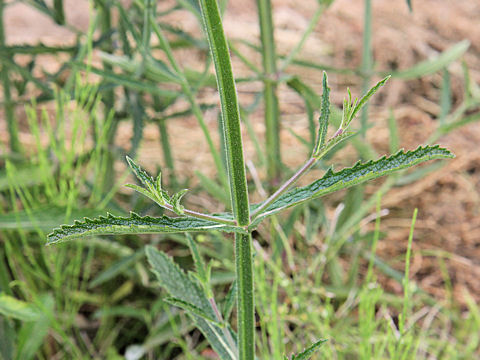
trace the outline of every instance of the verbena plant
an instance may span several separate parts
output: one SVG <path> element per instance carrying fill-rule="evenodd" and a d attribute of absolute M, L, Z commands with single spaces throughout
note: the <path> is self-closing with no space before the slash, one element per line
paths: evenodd
<path fill-rule="evenodd" d="M 146 247 L 147 257 L 160 284 L 170 295 L 168 302 L 185 310 L 189 315 L 222 360 L 253 360 L 255 356 L 255 331 L 252 232 L 264 219 L 281 211 L 328 194 L 417 164 L 428 160 L 454 157 L 451 152 L 438 146 L 424 146 L 412 151 L 400 151 L 389 157 L 385 156 L 375 161 L 359 162 L 352 167 L 335 172 L 330 168 L 323 177 L 306 186 L 292 189 L 293 184 L 334 147 L 352 137 L 356 133 L 350 130 L 350 124 L 367 102 L 389 78 L 384 78 L 359 99 L 353 99 L 350 92 L 344 101 L 342 119 L 339 127 L 331 137 L 327 136 L 330 114 L 329 90 L 326 73 L 323 77 L 323 89 L 321 111 L 315 145 L 310 158 L 276 191 L 264 201 L 258 204 L 250 204 L 248 194 L 240 124 L 239 107 L 229 52 L 216 0 L 200 0 L 201 14 L 215 67 L 217 83 L 220 99 L 231 201 L 232 213 L 207 214 L 187 209 L 180 203 L 187 190 L 170 195 L 163 189 L 160 173 L 155 180 L 131 159 L 127 157 L 128 164 L 143 186 L 129 185 L 133 189 L 146 196 L 163 208 L 177 215 L 157 218 L 131 213 L 129 217 L 118 217 L 110 214 L 94 219 L 86 218 L 71 225 L 65 225 L 48 235 L 48 244 L 94 235 L 104 235 L 214 231 L 221 231 L 235 234 L 235 248 L 236 278 L 222 310 L 217 305 L 210 284 L 210 267 L 205 265 L 192 238 L 187 238 L 196 266 L 196 273 L 185 274 L 168 255 L 151 246 Z M 309 359 L 325 340 L 320 340 L 298 354 L 290 356 L 292 360 Z M 237 332 L 234 331 L 228 320 L 236 298 L 237 305 Z"/>

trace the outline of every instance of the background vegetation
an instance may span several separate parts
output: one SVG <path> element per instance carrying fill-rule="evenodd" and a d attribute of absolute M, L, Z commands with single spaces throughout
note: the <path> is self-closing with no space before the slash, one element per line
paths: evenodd
<path fill-rule="evenodd" d="M 480 116 L 479 63 L 474 21 L 466 32 L 457 20 L 473 18 L 479 7 L 462 1 L 456 6 L 419 4 L 411 14 L 405 2 L 394 6 L 382 1 L 372 9 L 370 1 L 307 1 L 289 6 L 285 1 L 255 1 L 221 2 L 238 84 L 246 150 L 249 186 L 253 197 L 259 199 L 293 173 L 314 145 L 316 119 L 320 104 L 322 70 L 329 71 L 333 103 L 340 108 L 347 85 L 360 95 L 387 72 L 393 79 L 356 124 L 361 132 L 348 147 L 338 147 L 312 171 L 311 178 L 319 178 L 331 163 L 338 167 L 421 143 L 444 142 L 459 156 L 449 164 L 438 162 L 318 201 L 313 201 L 258 228 L 254 234 L 258 357 L 280 359 L 322 337 L 327 339 L 317 358 L 473 358 L 478 356 L 480 325 L 478 274 L 479 245 L 477 120 Z M 0 184 L 0 359 L 107 358 L 198 359 L 216 356 L 183 312 L 163 301 L 164 297 L 146 263 L 144 244 L 154 244 L 174 257 L 185 270 L 194 267 L 184 235 L 164 235 L 87 238 L 53 247 L 44 247 L 47 234 L 60 224 L 104 214 L 125 215 L 129 208 L 143 215 L 161 215 L 161 209 L 122 186 L 128 179 L 124 155 L 139 159 L 152 173 L 161 168 L 169 190 L 193 189 L 186 200 L 189 206 L 218 211 L 228 210 L 229 200 L 224 151 L 220 148 L 216 86 L 206 41 L 200 29 L 197 1 L 94 1 L 85 6 L 62 0 L 49 3 L 41 1 L 2 2 L 0 6 L 0 56 L 3 102 Z M 216 234 L 194 236 L 201 254 L 211 263 L 213 288 L 223 307 L 228 305 L 228 292 L 234 273 L 233 243 Z M 30 12 L 38 21 L 56 25 L 49 36 L 39 38 L 21 29 L 18 22 L 27 21 Z M 440 27 L 441 9 L 451 11 L 451 22 Z M 415 233 L 411 228 L 414 207 L 420 207 Z M 333 122 L 341 120 L 336 106 L 332 110 Z M 161 39 L 167 37 L 170 54 Z"/>

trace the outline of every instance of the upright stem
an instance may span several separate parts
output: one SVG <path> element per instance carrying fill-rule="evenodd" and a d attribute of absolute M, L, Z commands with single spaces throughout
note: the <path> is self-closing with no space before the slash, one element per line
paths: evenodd
<path fill-rule="evenodd" d="M 212 140 L 209 130 L 203 117 L 203 114 L 199 106 L 191 89 L 191 87 L 188 81 L 175 58 L 174 58 L 172 50 L 160 27 L 155 23 L 155 18 L 151 17 L 150 19 L 153 30 L 159 40 L 161 45 L 164 50 L 171 65 L 177 74 L 181 79 L 181 83 L 182 91 L 187 99 L 191 106 L 193 115 L 195 116 L 201 128 L 206 140 L 216 166 L 220 181 L 226 189 L 228 186 L 227 176 L 222 161 L 222 159 Z"/>
<path fill-rule="evenodd" d="M 267 159 L 267 174 L 270 181 L 279 177 L 281 159 L 280 142 L 279 134 L 280 132 L 280 124 L 279 117 L 280 113 L 278 104 L 276 79 L 277 75 L 277 70 L 272 13 L 271 4 L 270 0 L 257 0 L 258 13 L 260 26 L 260 34 L 262 45 L 262 57 L 264 72 L 264 91 L 265 113 L 265 128 Z"/>
<path fill-rule="evenodd" d="M 220 95 L 229 180 L 233 212 L 238 225 L 246 227 L 250 224 L 249 203 L 244 161 L 239 108 L 236 90 L 228 47 L 222 25 L 220 14 L 216 0 L 199 0 L 205 29 L 215 66 L 218 90 Z M 236 275 L 238 287 L 237 296 L 238 330 L 238 351 L 240 360 L 253 360 L 255 356 L 255 331 L 253 273 L 251 245 L 251 236 L 235 234 L 235 249 Z"/>
<path fill-rule="evenodd" d="M 373 62 L 372 53 L 372 17 L 371 0 L 365 0 L 364 21 L 363 43 L 362 54 L 362 59 L 361 72 L 363 80 L 362 83 L 362 94 L 366 93 L 369 89 L 370 80 L 372 73 Z M 368 122 L 368 104 L 365 104 L 362 110 L 361 115 L 361 134 L 364 138 L 366 133 Z"/>
<path fill-rule="evenodd" d="M 103 1 L 97 1 L 100 12 L 100 28 L 102 35 L 107 37 L 103 43 L 102 50 L 103 51 L 110 54 L 114 51 L 113 42 L 110 33 L 112 29 L 112 25 L 111 10 L 105 0 Z M 107 143 L 108 149 L 106 155 L 106 173 L 114 175 L 114 163 L 115 161 L 113 153 L 116 132 L 118 125 L 118 119 L 114 114 L 112 123 L 107 134 Z M 102 95 L 104 104 L 104 115 L 105 119 L 108 119 L 115 104 L 115 95 L 113 89 L 106 90 Z M 114 181 L 114 176 L 107 176 L 103 181 L 103 190 L 106 194 L 113 187 Z M 112 67 L 108 62 L 103 62 L 103 67 L 107 72 L 112 71 Z"/>
<path fill-rule="evenodd" d="M 251 235 L 235 234 L 235 241 L 236 275 L 237 287 L 237 306 L 238 328 L 239 360 L 253 360 L 255 357 L 255 340 L 254 336 L 255 330 L 254 301 L 253 267 L 252 258 L 252 246 Z"/>
<path fill-rule="evenodd" d="M 21 152 L 21 147 L 20 142 L 18 136 L 18 130 L 14 115 L 14 106 L 12 102 L 10 87 L 10 81 L 8 71 L 8 66 L 4 60 L 1 66 L 0 74 L 2 82 L 4 97 L 4 105 L 5 117 L 7 122 L 7 126 L 9 135 L 10 145 L 10 149 L 14 152 Z M 5 0 L 0 0 L 0 47 L 5 48 L 5 37 L 3 17 L 4 12 Z"/>

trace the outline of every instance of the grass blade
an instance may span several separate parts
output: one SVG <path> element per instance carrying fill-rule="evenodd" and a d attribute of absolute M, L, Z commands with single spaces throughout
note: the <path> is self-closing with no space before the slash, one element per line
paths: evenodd
<path fill-rule="evenodd" d="M 322 339 L 313 344 L 300 353 L 292 357 L 292 360 L 309 360 L 316 351 L 327 341 L 326 339 Z"/>
<path fill-rule="evenodd" d="M 463 40 L 443 52 L 437 57 L 433 59 L 424 61 L 419 63 L 408 69 L 402 71 L 398 71 L 391 73 L 392 77 L 402 79 L 414 79 L 419 77 L 428 75 L 436 72 L 440 70 L 445 67 L 459 58 L 469 49 L 470 43 L 468 40 Z"/>

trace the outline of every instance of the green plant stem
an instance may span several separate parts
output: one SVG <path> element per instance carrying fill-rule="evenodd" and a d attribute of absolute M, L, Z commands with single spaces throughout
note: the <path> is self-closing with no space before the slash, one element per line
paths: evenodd
<path fill-rule="evenodd" d="M 277 179 L 280 175 L 281 154 L 280 147 L 280 113 L 278 104 L 277 89 L 277 72 L 273 22 L 271 4 L 270 0 L 257 0 L 258 11 L 260 27 L 260 34 L 262 46 L 262 58 L 264 73 L 265 132 L 266 141 L 267 163 L 267 176 L 270 181 Z"/>
<path fill-rule="evenodd" d="M 399 330 L 401 335 L 403 335 L 405 330 L 405 324 L 410 296 L 409 273 L 411 256 L 411 252 L 413 237 L 414 230 L 418 212 L 418 208 L 415 208 L 412 218 L 408 241 L 407 251 L 406 258 L 405 273 L 403 281 L 404 295 L 404 300 L 403 304 L 402 315 L 399 322 Z"/>
<path fill-rule="evenodd" d="M 254 294 L 253 273 L 252 250 L 252 244 L 251 235 L 235 234 L 235 247 L 236 269 L 237 293 L 238 338 L 239 350 L 239 360 L 253 360 L 255 357 L 255 340 L 254 336 L 255 332 Z"/>
<path fill-rule="evenodd" d="M 251 213 L 253 219 L 260 214 L 264 210 L 272 203 L 290 187 L 304 174 L 316 163 L 317 159 L 312 157 L 289 179 L 276 191 L 266 200 L 258 207 Z"/>
<path fill-rule="evenodd" d="M 97 3 L 99 7 L 100 18 L 99 19 L 102 35 L 108 38 L 103 42 L 102 51 L 109 53 L 113 53 L 113 44 L 111 35 L 109 35 L 112 29 L 111 9 L 105 1 L 98 1 Z M 108 147 L 106 161 L 106 174 L 114 174 L 114 161 L 113 151 L 118 124 L 118 120 L 114 115 L 112 123 L 107 134 L 107 145 Z M 104 110 L 104 118 L 106 119 L 110 116 L 110 112 L 114 109 L 115 101 L 115 95 L 113 89 L 109 89 L 101 96 L 105 105 Z M 103 192 L 107 193 L 113 186 L 115 176 L 107 176 L 103 181 Z M 106 72 L 110 72 L 114 69 L 108 62 L 104 61 L 103 63 L 103 67 Z"/>
<path fill-rule="evenodd" d="M 240 118 L 238 101 L 229 52 L 223 28 L 217 3 L 215 0 L 200 0 L 202 15 L 209 42 L 213 60 L 214 61 L 222 111 L 222 117 L 224 125 L 228 170 L 230 185 L 232 203 L 232 207 L 239 226 L 245 226 L 249 225 L 249 205 L 242 140 L 240 124 Z"/>
<path fill-rule="evenodd" d="M 195 97 L 192 91 L 189 83 L 174 56 L 170 45 L 159 26 L 156 24 L 155 20 L 152 16 L 150 19 L 153 30 L 160 42 L 161 47 L 163 48 L 170 63 L 174 70 L 181 80 L 181 85 L 182 91 L 190 104 L 192 111 L 200 126 L 205 137 L 216 166 L 220 181 L 225 188 L 228 188 L 227 175 L 224 168 L 221 157 L 212 140 L 209 129 L 205 122 L 202 111 L 195 99 Z"/>
<path fill-rule="evenodd" d="M 372 49 L 372 15 L 371 0 L 365 0 L 364 21 L 363 43 L 362 48 L 362 59 L 361 72 L 363 81 L 362 82 L 362 93 L 365 94 L 369 90 L 369 86 L 372 73 L 373 62 Z M 365 104 L 362 110 L 361 115 L 360 121 L 361 125 L 361 133 L 362 137 L 365 137 L 368 124 L 368 104 Z"/>
<path fill-rule="evenodd" d="M 224 134 L 232 207 L 234 215 L 238 225 L 247 227 L 250 221 L 248 191 L 247 187 L 240 122 L 239 106 L 228 47 L 222 25 L 220 14 L 216 0 L 200 0 L 202 17 L 216 71 L 217 84 L 220 96 Z M 250 234 L 244 235 L 235 234 L 235 250 L 236 278 L 238 287 L 237 296 L 238 338 L 238 354 L 239 360 L 253 360 L 255 356 L 255 318 L 252 251 L 251 252 L 252 242 Z"/>
<path fill-rule="evenodd" d="M 21 152 L 21 147 L 20 142 L 18 136 L 18 130 L 17 125 L 15 120 L 14 107 L 12 100 L 10 86 L 10 81 L 8 71 L 8 67 L 6 63 L 2 60 L 0 75 L 2 82 L 4 97 L 4 107 L 5 115 L 7 123 L 7 127 L 9 135 L 10 145 L 10 149 L 14 152 Z M 3 20 L 5 1 L 1 0 L 0 3 L 0 46 L 3 50 L 5 47 L 5 39 L 4 24 Z"/>

